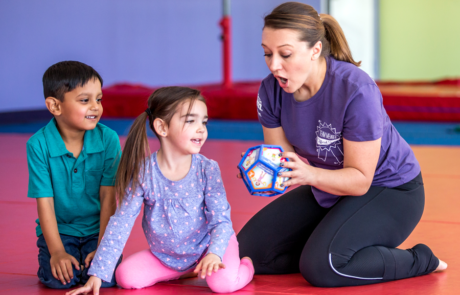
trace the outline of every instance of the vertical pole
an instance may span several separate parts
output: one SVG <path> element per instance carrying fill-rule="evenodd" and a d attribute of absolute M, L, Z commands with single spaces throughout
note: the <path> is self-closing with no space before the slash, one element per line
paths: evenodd
<path fill-rule="evenodd" d="M 379 80 L 380 78 L 380 24 L 380 1 L 378 0 L 374 0 L 374 53 L 373 51 L 374 57 L 374 80 Z"/>
<path fill-rule="evenodd" d="M 223 16 L 219 24 L 222 29 L 222 36 L 221 36 L 223 44 L 223 83 L 224 87 L 229 88 L 232 86 L 232 79 L 231 56 L 231 27 L 230 4 L 230 0 L 223 0 Z"/>

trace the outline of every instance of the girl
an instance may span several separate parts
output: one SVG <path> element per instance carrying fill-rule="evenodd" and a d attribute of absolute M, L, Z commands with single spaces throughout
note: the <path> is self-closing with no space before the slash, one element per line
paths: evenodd
<path fill-rule="evenodd" d="M 128 135 L 117 174 L 116 187 L 119 202 L 116 214 L 112 216 L 88 273 L 91 277 L 85 286 L 67 293 L 73 295 L 92 291 L 97 295 L 102 281 L 110 280 L 117 261 L 122 252 L 135 220 L 144 204 L 143 229 L 150 248 L 134 254 L 121 263 L 116 272 L 116 279 L 119 286 L 127 289 L 148 287 L 158 282 L 176 279 L 195 273 L 206 279 L 209 287 L 215 292 L 231 292 L 241 289 L 251 281 L 254 273 L 252 262 L 249 257 L 239 259 L 238 243 L 235 236 L 230 218 L 230 206 L 226 199 L 226 195 L 217 163 L 198 154 L 207 137 L 207 109 L 204 99 L 198 90 L 182 87 L 165 87 L 157 90 L 149 97 L 147 110 L 136 119 Z M 150 127 L 160 141 L 160 149 L 146 158 L 146 151 L 150 155 L 146 131 L 146 122 L 148 118 Z"/>

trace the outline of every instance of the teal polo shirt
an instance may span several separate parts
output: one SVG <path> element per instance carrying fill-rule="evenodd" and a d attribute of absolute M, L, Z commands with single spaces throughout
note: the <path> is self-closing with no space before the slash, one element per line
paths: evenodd
<path fill-rule="evenodd" d="M 114 186 L 116 173 L 121 155 L 121 149 L 118 135 L 111 129 L 100 123 L 92 130 L 85 131 L 83 149 L 77 159 L 68 151 L 56 125 L 54 117 L 46 126 L 42 128 L 27 141 L 27 153 L 29 176 L 28 197 L 32 198 L 53 197 L 55 211 L 59 233 L 77 237 L 82 237 L 97 233 L 100 229 L 100 186 Z M 37 221 L 36 233 L 39 237 L 42 233 L 38 218 Z"/>

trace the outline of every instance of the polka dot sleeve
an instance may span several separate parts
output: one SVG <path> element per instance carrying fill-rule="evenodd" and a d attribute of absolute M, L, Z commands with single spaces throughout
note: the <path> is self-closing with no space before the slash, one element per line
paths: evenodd
<path fill-rule="evenodd" d="M 226 194 L 221 175 L 217 162 L 210 160 L 205 169 L 206 182 L 205 193 L 205 210 L 208 226 L 208 233 L 210 236 L 210 243 L 207 253 L 213 253 L 217 255 L 222 259 L 228 244 L 229 239 L 234 232 L 232 227 L 232 223 L 230 217 L 230 206 L 226 198 Z"/>
<path fill-rule="evenodd" d="M 143 183 L 141 183 L 134 189 L 131 184 L 127 187 L 125 196 L 121 205 L 117 209 L 115 213 L 110 219 L 105 231 L 104 235 L 98 248 L 94 258 L 88 271 L 88 275 L 96 276 L 103 280 L 103 281 L 110 282 L 117 262 L 122 253 L 127 240 L 137 217 L 139 215 L 144 198 L 144 194 Z"/>

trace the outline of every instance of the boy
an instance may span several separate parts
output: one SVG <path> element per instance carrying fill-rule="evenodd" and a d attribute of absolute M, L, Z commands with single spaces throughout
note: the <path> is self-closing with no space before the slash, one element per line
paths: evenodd
<path fill-rule="evenodd" d="M 51 288 L 68 288 L 88 280 L 87 270 L 103 235 L 110 216 L 114 214 L 116 207 L 114 185 L 116 172 L 121 154 L 120 144 L 117 134 L 112 130 L 98 122 L 103 112 L 101 103 L 102 95 L 102 78 L 91 66 L 75 61 L 64 61 L 53 65 L 46 71 L 43 77 L 44 95 L 47 108 L 55 116 L 48 124 L 31 137 L 27 143 L 27 151 L 29 174 L 28 197 L 37 199 L 38 215 L 36 233 L 38 238 L 37 245 L 39 249 L 39 263 L 38 276 L 41 282 Z M 115 282 L 113 277 L 111 283 L 104 283 L 103 287 L 115 286 Z"/>

